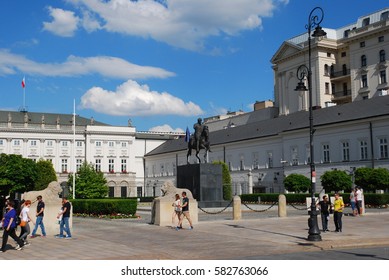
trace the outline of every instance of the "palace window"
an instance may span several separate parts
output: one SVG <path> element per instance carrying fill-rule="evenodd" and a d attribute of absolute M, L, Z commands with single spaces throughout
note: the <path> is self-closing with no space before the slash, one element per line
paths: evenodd
<path fill-rule="evenodd" d="M 68 160 L 66 159 L 62 159 L 61 162 L 61 172 L 63 173 L 67 173 L 68 171 Z"/>
<path fill-rule="evenodd" d="M 322 150 L 323 162 L 325 163 L 329 163 L 330 161 L 330 148 L 329 144 L 323 144 L 322 146 Z"/>
<path fill-rule="evenodd" d="M 349 142 L 342 142 L 342 161 L 350 161 L 350 155 Z"/>
<path fill-rule="evenodd" d="M 360 160 L 367 160 L 368 158 L 368 144 L 366 140 L 362 140 L 359 142 L 360 150 Z"/>
<path fill-rule="evenodd" d="M 361 67 L 366 67 L 367 65 L 367 59 L 366 55 L 362 55 L 361 58 Z"/>
<path fill-rule="evenodd" d="M 95 171 L 97 172 L 101 172 L 101 159 L 96 159 L 95 162 Z"/>
<path fill-rule="evenodd" d="M 114 159 L 109 159 L 108 170 L 110 173 L 114 173 Z"/>
<path fill-rule="evenodd" d="M 379 141 L 379 158 L 382 159 L 387 159 L 388 157 L 388 147 L 387 138 L 380 138 Z"/>
<path fill-rule="evenodd" d="M 121 162 L 121 171 L 122 173 L 126 173 L 127 171 L 127 161 L 126 159 L 122 159 Z"/>

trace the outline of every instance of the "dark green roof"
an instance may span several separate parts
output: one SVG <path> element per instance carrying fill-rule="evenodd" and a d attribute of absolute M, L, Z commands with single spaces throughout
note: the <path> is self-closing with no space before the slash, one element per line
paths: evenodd
<path fill-rule="evenodd" d="M 72 125 L 73 118 L 73 114 L 44 113 L 34 112 L 5 111 L 0 111 L 0 123 L 7 123 L 10 117 L 12 123 L 24 123 L 27 115 L 29 125 L 30 124 L 42 124 L 42 120 L 44 117 L 44 123 L 48 125 L 56 125 L 58 120 L 59 125 Z M 102 126 L 109 126 L 107 124 L 90 119 L 85 118 L 78 115 L 76 115 L 76 126 L 84 126 L 92 124 Z"/>
<path fill-rule="evenodd" d="M 309 111 L 300 111 L 285 116 L 281 116 L 264 120 L 255 121 L 251 117 L 255 116 L 255 112 L 248 113 L 251 120 L 245 124 L 220 130 L 210 131 L 210 138 L 211 146 L 241 141 L 261 138 L 278 135 L 285 132 L 309 128 Z M 317 109 L 313 111 L 313 117 L 315 129 L 319 129 L 320 126 L 366 119 L 389 115 L 389 96 L 382 96 L 373 98 L 335 106 L 326 108 Z M 183 138 L 167 141 L 146 155 L 148 156 L 181 151 L 187 149 L 187 144 Z M 247 116 L 242 116 L 242 118 L 247 118 Z"/>

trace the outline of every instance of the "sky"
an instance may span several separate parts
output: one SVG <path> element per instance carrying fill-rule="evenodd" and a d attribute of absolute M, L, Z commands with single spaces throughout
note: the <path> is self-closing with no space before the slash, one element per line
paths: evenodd
<path fill-rule="evenodd" d="M 252 112 L 255 101 L 274 100 L 273 73 L 270 60 L 284 41 L 307 31 L 308 15 L 318 5 L 325 11 L 321 27 L 336 29 L 355 22 L 360 17 L 389 6 L 386 0 L 218 0 L 106 0 L 2 0 L 0 4 L 0 110 L 11 110 L 18 111 L 24 108 L 30 112 L 72 114 L 74 101 L 77 115 L 112 125 L 127 126 L 129 118 L 138 131 L 184 132 L 187 127 L 192 128 L 197 119 L 241 110 L 245 112 Z M 23 78 L 26 84 L 22 88 Z"/>

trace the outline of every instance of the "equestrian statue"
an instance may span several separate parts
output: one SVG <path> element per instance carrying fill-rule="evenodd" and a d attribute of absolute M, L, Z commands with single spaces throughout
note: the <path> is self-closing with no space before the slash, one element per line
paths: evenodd
<path fill-rule="evenodd" d="M 192 149 L 196 149 L 196 153 L 195 155 L 198 160 L 199 163 L 201 163 L 201 158 L 200 160 L 199 153 L 201 149 L 205 149 L 204 158 L 204 162 L 207 163 L 208 152 L 211 152 L 210 147 L 208 126 L 204 125 L 201 118 L 199 118 L 197 122 L 198 123 L 195 123 L 193 127 L 195 132 L 190 137 L 190 139 L 188 143 L 187 162 L 189 165 L 189 159 L 192 154 Z"/>

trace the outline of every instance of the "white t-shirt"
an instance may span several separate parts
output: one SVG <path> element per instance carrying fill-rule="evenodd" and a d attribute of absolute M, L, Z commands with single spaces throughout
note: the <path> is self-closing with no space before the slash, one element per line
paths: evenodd
<path fill-rule="evenodd" d="M 356 192 L 356 195 L 357 201 L 360 200 L 358 201 L 362 201 L 362 191 L 358 189 Z"/>
<path fill-rule="evenodd" d="M 30 209 L 30 208 L 25 206 L 25 208 L 24 206 L 21 212 L 21 217 L 22 221 L 29 222 L 28 213 Z"/>
<path fill-rule="evenodd" d="M 181 201 L 182 200 L 178 199 L 174 202 L 174 210 L 177 211 L 181 211 L 181 207 L 178 207 L 181 205 Z"/>

